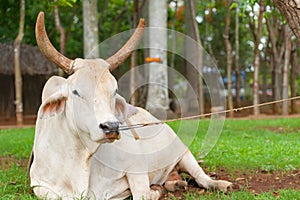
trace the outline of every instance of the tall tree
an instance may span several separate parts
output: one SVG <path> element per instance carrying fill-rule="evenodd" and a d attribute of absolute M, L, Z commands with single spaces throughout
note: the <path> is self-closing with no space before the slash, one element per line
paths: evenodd
<path fill-rule="evenodd" d="M 58 31 L 59 31 L 60 39 L 59 43 L 60 47 L 60 51 L 64 56 L 66 52 L 65 53 L 66 39 L 65 30 L 61 24 L 59 14 L 58 6 L 56 4 L 54 7 L 54 13 L 55 25 Z M 63 76 L 64 75 L 64 71 L 60 68 L 58 70 L 58 74 L 59 76 Z M 55 3 L 58 0 L 54 0 Z"/>
<path fill-rule="evenodd" d="M 97 58 L 99 57 L 98 40 L 98 20 L 97 13 L 98 15 L 97 8 L 97 0 L 84 0 L 82 1 L 83 7 L 83 24 L 84 34 L 83 38 L 84 42 L 84 57 L 87 58 Z"/>
<path fill-rule="evenodd" d="M 240 73 L 239 56 L 239 12 L 240 14 L 239 5 L 239 0 L 236 0 L 236 4 L 235 23 L 235 66 L 236 84 L 236 101 L 237 107 L 239 107 L 241 106 L 240 91 L 240 85 L 241 81 L 240 78 L 241 74 Z"/>
<path fill-rule="evenodd" d="M 294 40 L 292 44 L 291 59 L 291 73 L 290 81 L 291 95 L 292 97 L 296 97 L 297 95 L 296 81 L 296 77 L 299 73 L 298 57 L 297 52 L 297 44 Z M 292 100 L 291 103 L 291 111 L 293 114 L 297 113 L 297 109 L 296 100 Z"/>
<path fill-rule="evenodd" d="M 259 3 L 259 11 L 256 34 L 255 33 L 254 42 L 254 58 L 253 65 L 254 69 L 253 82 L 253 103 L 255 107 L 254 108 L 253 113 L 254 115 L 258 115 L 260 112 L 260 110 L 258 106 L 255 106 L 259 104 L 259 73 L 260 57 L 260 53 L 259 46 L 261 38 L 262 31 L 263 19 L 265 8 L 264 0 L 260 0 Z"/>
<path fill-rule="evenodd" d="M 153 0 L 149 2 L 148 10 L 149 24 L 149 42 L 150 48 L 149 53 L 151 58 L 160 58 L 161 63 L 157 62 L 153 62 L 149 63 L 149 78 L 148 95 L 147 99 L 146 108 L 152 113 L 157 116 L 161 115 L 163 111 L 167 111 L 169 106 L 168 85 L 167 55 L 166 51 L 167 47 L 167 2 L 162 0 Z"/>
<path fill-rule="evenodd" d="M 288 81 L 289 75 L 289 69 L 290 63 L 291 45 L 291 40 L 287 24 L 284 28 L 284 40 L 285 52 L 284 57 L 283 74 L 282 93 L 282 97 L 283 99 L 287 99 L 288 97 L 289 79 Z M 288 101 L 284 101 L 282 104 L 282 115 L 287 115 L 289 114 L 289 110 Z"/>
<path fill-rule="evenodd" d="M 289 26 L 300 42 L 300 10 L 299 12 L 300 5 L 300 1 L 296 0 L 292 0 L 286 1 L 288 0 L 275 0 L 273 1 L 282 14 L 288 22 Z"/>
<path fill-rule="evenodd" d="M 282 75 L 281 71 L 281 65 L 284 52 L 284 46 L 282 41 L 283 35 L 282 36 L 283 31 L 281 31 L 283 28 L 281 21 L 275 15 L 267 17 L 266 19 L 268 32 L 269 36 L 269 40 L 271 44 L 271 51 L 272 83 L 272 89 L 273 99 L 275 100 L 279 100 L 281 96 L 281 79 Z M 273 113 L 278 113 L 279 111 L 279 104 L 274 104 L 273 109 Z"/>
<path fill-rule="evenodd" d="M 192 97 L 191 92 L 198 94 L 198 99 L 199 113 L 202 114 L 204 113 L 204 104 L 203 81 L 202 73 L 203 69 L 203 55 L 202 48 L 198 48 L 198 45 L 193 45 L 191 46 L 186 43 L 185 46 L 185 55 L 187 59 L 196 65 L 196 67 L 189 63 L 186 63 L 186 69 L 187 77 L 191 86 L 187 92 L 187 96 L 189 103 L 190 109 L 194 109 L 194 106 L 190 97 Z M 186 34 L 192 38 L 200 45 L 201 45 L 200 35 L 198 25 L 196 19 L 196 0 L 185 0 L 185 18 L 186 30 Z M 195 91 L 190 91 L 191 88 Z"/>
<path fill-rule="evenodd" d="M 137 51 L 133 51 L 130 58 L 131 58 L 130 69 L 130 92 L 131 96 L 130 98 L 130 102 L 132 105 L 136 105 L 136 100 L 137 96 L 135 92 L 136 87 L 135 72 L 134 68 L 137 66 Z M 133 15 L 133 26 L 135 27 L 137 23 L 139 15 L 139 4 L 138 0 L 134 0 L 133 3 L 134 4 L 133 9 L 134 10 Z"/>
<path fill-rule="evenodd" d="M 225 21 L 225 27 L 223 36 L 224 38 L 226 48 L 227 56 L 227 87 L 228 107 L 230 111 L 229 114 L 230 117 L 233 117 L 234 113 L 233 112 L 233 107 L 232 88 L 232 47 L 229 36 L 229 32 L 231 21 L 231 6 L 232 2 L 233 1 L 229 0 L 227 6 L 226 16 Z"/>
<path fill-rule="evenodd" d="M 16 111 L 16 115 L 17 125 L 22 125 L 23 123 L 23 109 L 22 90 L 22 79 L 20 61 L 20 45 L 22 41 L 24 33 L 25 15 L 25 0 L 21 0 L 20 3 L 20 13 L 19 30 L 18 34 L 14 42 L 14 61 L 15 81 L 15 99 Z"/>

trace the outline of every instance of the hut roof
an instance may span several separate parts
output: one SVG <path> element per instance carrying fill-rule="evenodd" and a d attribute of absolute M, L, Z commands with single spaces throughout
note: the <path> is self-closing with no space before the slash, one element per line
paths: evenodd
<path fill-rule="evenodd" d="M 57 73 L 57 69 L 56 65 L 47 60 L 41 53 L 37 46 L 32 46 L 25 44 L 21 44 L 20 59 L 21 71 L 23 75 L 49 75 Z M 13 44 L 1 43 L 0 44 L 0 74 L 10 75 L 14 74 L 14 48 Z"/>

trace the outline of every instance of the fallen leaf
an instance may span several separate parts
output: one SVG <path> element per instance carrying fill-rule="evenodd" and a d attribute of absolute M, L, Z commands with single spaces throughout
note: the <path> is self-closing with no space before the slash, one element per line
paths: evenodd
<path fill-rule="evenodd" d="M 277 192 L 272 192 L 272 194 L 273 194 L 275 198 L 279 198 L 279 193 Z"/>

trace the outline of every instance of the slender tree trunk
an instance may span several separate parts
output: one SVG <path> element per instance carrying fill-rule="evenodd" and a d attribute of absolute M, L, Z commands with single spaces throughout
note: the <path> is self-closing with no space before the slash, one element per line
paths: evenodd
<path fill-rule="evenodd" d="M 253 83 L 254 81 L 253 88 L 253 103 L 255 107 L 254 106 L 253 114 L 256 115 L 254 116 L 259 115 L 260 111 L 259 107 L 255 106 L 259 104 L 259 73 L 260 57 L 259 52 L 260 54 L 259 47 L 258 49 L 260 42 L 262 30 L 262 25 L 264 10 L 265 9 L 264 4 L 264 0 L 260 0 L 259 5 L 260 5 L 260 9 L 258 19 L 258 23 L 256 36 L 254 52 L 254 60 L 253 67 L 254 65 L 254 70 Z"/>
<path fill-rule="evenodd" d="M 59 31 L 60 37 L 60 43 L 59 41 L 60 47 L 60 51 L 64 56 L 65 54 L 66 38 L 65 31 L 60 22 L 60 20 L 58 6 L 54 6 L 54 13 L 55 25 L 58 31 Z M 60 68 L 58 68 L 58 74 L 59 76 L 63 76 L 64 75 L 64 71 Z M 54 0 L 55 3 L 58 0 Z"/>
<path fill-rule="evenodd" d="M 298 61 L 297 48 L 297 44 L 294 42 L 293 42 L 291 54 L 291 75 L 290 79 L 291 91 L 291 97 L 295 97 L 297 96 L 296 79 L 297 72 L 298 66 Z M 297 112 L 296 100 L 292 100 L 291 103 L 291 112 L 294 114 L 298 113 Z"/>
<path fill-rule="evenodd" d="M 83 38 L 84 42 L 84 57 L 87 58 L 97 58 L 99 57 L 98 38 L 98 29 L 97 4 L 97 0 L 84 0 L 82 1 L 83 7 L 83 24 L 84 34 Z"/>
<path fill-rule="evenodd" d="M 154 0 L 149 3 L 148 11 L 149 19 L 149 41 L 150 47 L 149 53 L 151 58 L 159 57 L 162 62 L 160 63 L 155 62 L 149 63 L 149 81 L 147 102 L 146 107 L 151 113 L 160 118 L 162 118 L 165 113 L 169 107 L 168 84 L 167 54 L 163 49 L 167 49 L 167 2 L 160 0 Z M 151 29 L 151 27 L 162 28 L 160 29 Z"/>
<path fill-rule="evenodd" d="M 288 23 L 289 26 L 300 42 L 300 2 L 299 0 L 275 0 L 273 1 L 284 17 Z"/>
<path fill-rule="evenodd" d="M 232 88 L 232 46 L 229 39 L 229 32 L 231 20 L 230 17 L 231 12 L 230 9 L 232 1 L 228 1 L 226 16 L 225 21 L 225 27 L 223 36 L 224 38 L 226 48 L 227 56 L 227 89 L 228 107 L 230 111 L 229 114 L 230 117 L 233 117 L 234 113 L 233 112 L 233 107 Z"/>
<path fill-rule="evenodd" d="M 131 55 L 130 73 L 130 96 L 130 102 L 132 105 L 136 105 L 137 93 L 135 92 L 136 88 L 135 71 L 134 69 L 137 65 L 137 51 L 133 51 Z M 134 7 L 133 20 L 133 24 L 134 28 L 136 27 L 139 15 L 139 9 L 138 4 L 139 4 L 138 0 L 134 0 Z"/>
<path fill-rule="evenodd" d="M 16 115 L 17 125 L 22 125 L 23 123 L 23 109 L 22 90 L 22 79 L 20 61 L 20 45 L 24 34 L 25 14 L 25 0 L 21 0 L 20 3 L 20 17 L 19 28 L 19 32 L 14 42 L 14 61 L 15 81 L 15 95 Z"/>
<path fill-rule="evenodd" d="M 188 97 L 192 97 L 191 93 L 196 93 L 198 96 L 198 101 L 199 113 L 202 114 L 204 113 L 204 103 L 203 80 L 203 73 L 202 75 L 203 67 L 203 53 L 201 48 L 193 49 L 192 50 L 190 45 L 185 44 L 185 52 L 187 59 L 192 61 L 193 63 L 197 63 L 196 66 L 192 66 L 191 64 L 187 63 L 186 66 L 187 77 L 192 87 L 193 91 L 189 90 L 187 94 L 189 101 L 189 109 L 195 109 L 192 102 L 194 101 Z M 194 0 L 186 0 L 185 3 L 185 18 L 187 33 L 190 37 L 194 39 L 197 43 L 201 45 L 200 35 L 199 32 L 198 25 L 196 19 L 196 1 Z"/>
<path fill-rule="evenodd" d="M 241 79 L 240 74 L 239 57 L 239 2 L 240 1 L 236 0 L 237 3 L 235 17 L 235 62 L 236 86 L 236 101 L 237 107 L 239 107 L 241 106 L 240 91 L 241 86 L 240 85 L 241 82 L 240 77 Z"/>
<path fill-rule="evenodd" d="M 275 16 L 272 18 L 268 18 L 266 19 L 269 36 L 269 37 L 271 44 L 272 56 L 271 54 L 272 66 L 272 88 L 273 100 L 279 100 L 281 96 L 281 68 L 281 64 L 284 51 L 284 45 L 277 45 L 279 44 L 282 37 L 279 32 L 279 24 L 278 20 Z M 273 105 L 273 112 L 274 114 L 279 113 L 280 108 L 278 103 Z M 271 19 L 273 19 L 273 23 L 272 24 Z"/>
<path fill-rule="evenodd" d="M 175 68 L 176 44 L 176 38 L 175 27 L 177 19 L 177 13 L 178 5 L 178 1 L 175 1 L 175 5 L 174 14 L 172 21 L 172 41 L 171 45 L 172 49 L 170 62 L 170 66 L 172 70 L 169 70 L 168 77 L 168 86 L 172 92 L 169 95 L 171 101 L 175 101 L 176 97 L 173 92 L 174 90 L 174 79 L 175 77 L 174 72 Z M 174 111 L 174 108 L 172 111 L 176 112 L 176 107 Z"/>
<path fill-rule="evenodd" d="M 282 97 L 284 99 L 288 98 L 288 87 L 289 81 L 288 79 L 289 75 L 288 71 L 289 71 L 290 60 L 291 46 L 291 40 L 287 25 L 284 28 L 284 42 L 285 48 L 284 61 L 283 72 Z M 284 101 L 282 104 L 282 115 L 288 115 L 289 113 L 289 103 L 288 101 Z"/>

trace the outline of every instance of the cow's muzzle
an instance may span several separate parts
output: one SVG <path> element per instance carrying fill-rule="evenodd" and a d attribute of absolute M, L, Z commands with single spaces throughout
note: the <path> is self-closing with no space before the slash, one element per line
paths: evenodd
<path fill-rule="evenodd" d="M 99 128 L 101 128 L 105 134 L 106 138 L 112 141 L 120 139 L 120 135 L 118 130 L 119 128 L 119 122 L 107 122 L 103 123 L 100 123 Z"/>

